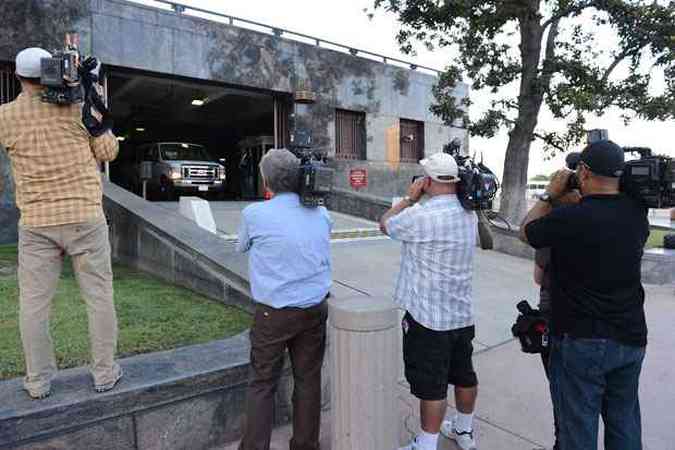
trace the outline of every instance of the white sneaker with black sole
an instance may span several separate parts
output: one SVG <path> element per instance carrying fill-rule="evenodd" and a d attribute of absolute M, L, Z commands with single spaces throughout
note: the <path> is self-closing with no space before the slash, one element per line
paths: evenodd
<path fill-rule="evenodd" d="M 419 450 L 420 448 L 416 441 L 416 437 L 409 445 L 402 447 L 401 447 L 397 450 Z"/>
<path fill-rule="evenodd" d="M 473 434 L 473 430 L 469 431 L 458 431 L 455 426 L 454 420 L 447 420 L 442 423 L 441 430 L 441 434 L 449 439 L 454 440 L 462 450 L 477 450 L 477 446 Z"/>

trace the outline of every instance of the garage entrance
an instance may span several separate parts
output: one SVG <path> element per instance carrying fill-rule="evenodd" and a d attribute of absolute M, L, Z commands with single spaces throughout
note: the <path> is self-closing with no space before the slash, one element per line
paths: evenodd
<path fill-rule="evenodd" d="M 115 122 L 114 132 L 120 141 L 120 156 L 110 166 L 110 177 L 113 182 L 140 195 L 145 177 L 148 199 L 172 200 L 181 195 L 202 195 L 210 198 L 251 200 L 264 197 L 257 175 L 258 162 L 266 149 L 284 146 L 288 141 L 288 117 L 292 100 L 290 95 L 280 94 L 209 82 L 167 76 L 112 67 L 108 71 L 106 90 L 108 100 Z"/>

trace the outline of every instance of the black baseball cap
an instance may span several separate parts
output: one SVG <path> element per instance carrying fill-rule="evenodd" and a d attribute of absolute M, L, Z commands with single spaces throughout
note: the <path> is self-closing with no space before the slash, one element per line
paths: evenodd
<path fill-rule="evenodd" d="M 619 177 L 622 175 L 625 161 L 623 148 L 609 140 L 603 140 L 594 142 L 586 146 L 581 153 L 577 152 L 568 154 L 566 161 L 567 166 L 572 170 L 576 169 L 579 162 L 582 162 L 595 174 L 608 177 Z"/>

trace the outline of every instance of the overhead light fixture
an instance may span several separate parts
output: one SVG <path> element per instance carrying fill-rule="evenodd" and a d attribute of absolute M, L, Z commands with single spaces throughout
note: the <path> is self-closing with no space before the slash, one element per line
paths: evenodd
<path fill-rule="evenodd" d="M 137 130 L 136 131 L 140 132 L 144 132 L 145 130 L 145 128 L 139 127 L 135 129 Z"/>
<path fill-rule="evenodd" d="M 118 136 L 120 137 L 117 137 L 117 141 L 122 142 L 126 140 L 126 138 L 122 136 Z"/>
<path fill-rule="evenodd" d="M 203 106 L 205 102 L 205 99 L 193 99 L 191 104 L 194 106 Z"/>

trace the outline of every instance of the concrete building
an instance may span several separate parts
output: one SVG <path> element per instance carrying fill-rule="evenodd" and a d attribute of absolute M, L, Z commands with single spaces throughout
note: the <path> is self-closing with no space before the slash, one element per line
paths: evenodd
<path fill-rule="evenodd" d="M 29 46 L 40 46 L 50 50 L 60 48 L 66 30 L 79 31 L 83 53 L 95 55 L 105 64 L 107 98 L 116 120 L 115 133 L 124 139 L 120 158 L 110 166 L 111 181 L 133 190 L 139 145 L 151 142 L 190 142 L 204 145 L 216 159 L 222 159 L 227 167 L 229 196 L 237 198 L 241 157 L 240 143 L 247 138 L 267 136 L 278 146 L 287 145 L 294 121 L 312 128 L 314 147 L 328 155 L 337 172 L 335 195 L 383 203 L 402 193 L 412 174 L 420 172 L 417 162 L 426 153 L 436 152 L 454 136 L 467 141 L 465 130 L 447 127 L 429 111 L 436 75 L 411 66 L 387 64 L 385 59 L 277 29 L 256 26 L 224 16 L 199 14 L 179 7 L 160 9 L 121 0 L 88 0 L 38 1 L 4 0 L 0 5 L 3 22 L 0 37 L 0 102 L 10 101 L 17 92 L 13 79 L 13 61 L 17 51 Z M 13 241 L 16 236 L 16 213 L 7 159 L 0 151 L 0 242 Z M 315 92 L 318 99 L 307 115 L 293 115 L 293 92 L 305 87 Z M 468 95 L 468 86 L 460 85 L 454 95 L 461 97 Z M 368 177 L 355 187 L 351 175 Z"/>

